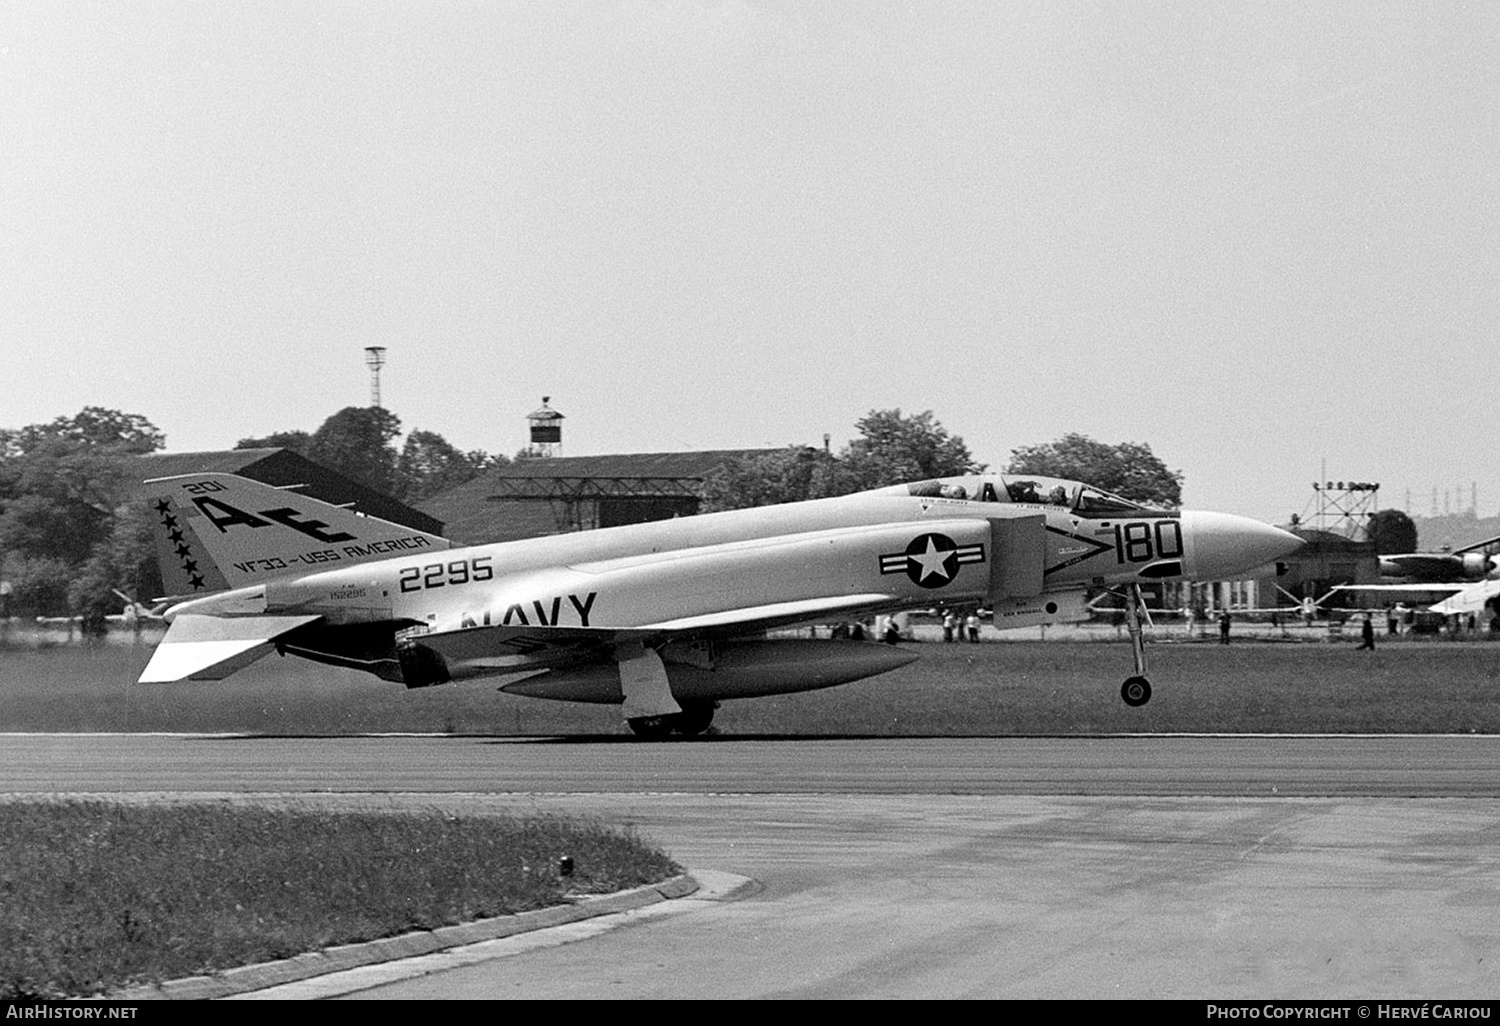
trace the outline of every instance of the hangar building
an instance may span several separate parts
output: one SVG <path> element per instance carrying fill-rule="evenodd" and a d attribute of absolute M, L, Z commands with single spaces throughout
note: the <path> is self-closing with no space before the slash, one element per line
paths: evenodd
<path fill-rule="evenodd" d="M 349 506 L 357 512 L 397 523 L 427 533 L 444 535 L 444 525 L 440 519 L 356 482 L 289 449 L 281 448 L 253 448 L 185 453 L 152 453 L 137 457 L 143 465 L 142 480 L 201 472 L 231 473 L 274 486 L 300 485 L 299 492 L 331 504 Z"/>
<path fill-rule="evenodd" d="M 751 449 L 521 459 L 424 501 L 422 511 L 448 525 L 448 537 L 460 545 L 513 540 L 664 519 L 698 513 L 700 502 L 699 489 L 704 479 L 729 460 L 754 458 L 783 450 Z"/>

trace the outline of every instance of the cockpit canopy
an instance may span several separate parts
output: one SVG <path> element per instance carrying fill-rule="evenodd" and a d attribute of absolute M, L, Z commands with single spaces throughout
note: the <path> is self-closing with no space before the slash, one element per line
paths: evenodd
<path fill-rule="evenodd" d="M 1154 508 L 1080 482 L 1033 475 L 975 475 L 937 479 L 880 489 L 885 492 L 985 502 L 1042 505 L 1065 508 L 1082 517 L 1098 517 L 1124 514 L 1158 512 Z"/>

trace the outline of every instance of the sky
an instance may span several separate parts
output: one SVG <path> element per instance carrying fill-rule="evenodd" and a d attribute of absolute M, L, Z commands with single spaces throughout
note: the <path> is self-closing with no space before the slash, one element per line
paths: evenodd
<path fill-rule="evenodd" d="M 317 426 L 337 409 L 370 402 L 364 347 L 387 347 L 381 398 L 407 429 L 436 431 L 461 448 L 514 454 L 544 394 L 563 415 L 564 455 L 846 443 L 871 409 L 927 410 L 995 470 L 1017 449 L 1078 432 L 1107 443 L 1142 442 L 1185 479 L 1184 505 L 1279 521 L 1310 508 L 1314 480 L 1380 482 L 1379 504 L 1429 514 L 1434 505 L 1500 512 L 1495 358 L 1500 301 L 1500 3 L 1476 2 L 994 2 L 555 0 L 424 2 L 6 0 L 0 25 L 0 428 L 43 422 L 93 404 L 147 416 L 175 452 L 229 447 L 242 438 Z"/>

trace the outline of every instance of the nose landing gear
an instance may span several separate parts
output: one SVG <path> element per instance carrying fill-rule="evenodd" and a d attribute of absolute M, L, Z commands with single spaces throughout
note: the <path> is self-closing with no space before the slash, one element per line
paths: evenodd
<path fill-rule="evenodd" d="M 1130 638 L 1134 663 L 1134 675 L 1126 679 L 1121 688 L 1121 697 L 1128 706 L 1139 707 L 1147 704 L 1151 695 L 1151 687 L 1146 675 L 1146 663 L 1141 619 L 1144 602 L 1139 585 L 1131 585 L 1124 591 L 1127 632 Z"/>

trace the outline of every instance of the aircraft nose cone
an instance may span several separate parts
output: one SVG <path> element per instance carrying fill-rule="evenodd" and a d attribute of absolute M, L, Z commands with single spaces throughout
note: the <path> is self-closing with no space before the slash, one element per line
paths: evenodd
<path fill-rule="evenodd" d="M 1231 578 L 1279 559 L 1301 548 L 1305 542 L 1291 533 L 1246 517 L 1221 513 L 1184 511 L 1181 516 L 1186 553 L 1186 576 L 1198 580 L 1219 580 Z"/>

